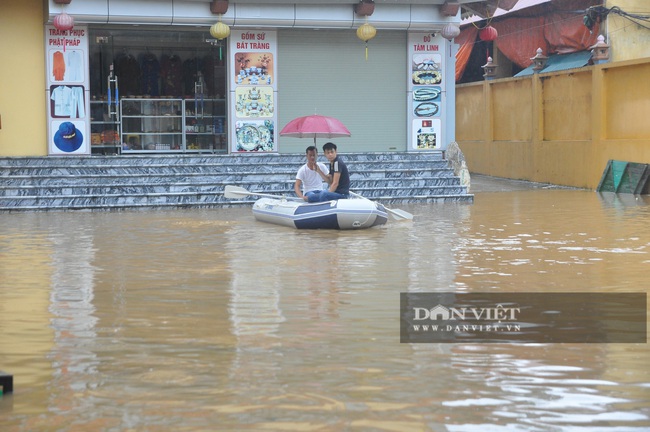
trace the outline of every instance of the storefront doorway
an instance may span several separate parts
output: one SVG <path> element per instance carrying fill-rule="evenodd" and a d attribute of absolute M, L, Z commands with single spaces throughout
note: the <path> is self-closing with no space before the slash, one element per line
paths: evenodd
<path fill-rule="evenodd" d="M 226 153 L 228 149 L 226 83 L 226 43 L 213 38 L 208 31 L 172 30 L 168 27 L 148 29 L 89 27 L 89 56 L 91 108 L 91 148 L 93 153 L 109 154 L 130 153 L 170 153 L 181 152 Z"/>

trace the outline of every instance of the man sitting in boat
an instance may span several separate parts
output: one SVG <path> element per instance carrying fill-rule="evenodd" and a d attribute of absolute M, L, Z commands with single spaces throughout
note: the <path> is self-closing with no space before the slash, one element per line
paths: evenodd
<path fill-rule="evenodd" d="M 329 185 L 328 189 L 320 192 L 316 191 L 308 197 L 308 202 L 320 202 L 332 200 L 345 199 L 349 197 L 350 179 L 349 173 L 346 165 L 337 154 L 337 147 L 333 142 L 329 142 L 323 145 L 323 151 L 329 162 L 329 172 L 327 175 L 318 168 L 317 171 L 321 176 Z"/>
<path fill-rule="evenodd" d="M 307 161 L 304 165 L 300 167 L 296 175 L 296 179 L 294 185 L 294 190 L 297 196 L 307 201 L 309 196 L 317 192 L 323 191 L 323 181 L 327 181 L 327 175 L 329 171 L 326 165 L 316 161 L 317 157 L 317 148 L 314 146 L 309 146 L 306 150 L 306 155 Z"/>

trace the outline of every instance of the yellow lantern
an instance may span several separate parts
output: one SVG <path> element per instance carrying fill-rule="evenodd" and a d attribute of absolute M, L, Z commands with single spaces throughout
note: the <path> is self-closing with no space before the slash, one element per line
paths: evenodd
<path fill-rule="evenodd" d="M 230 35 L 230 27 L 222 22 L 220 17 L 219 21 L 210 27 L 210 34 L 214 37 L 220 41 L 226 38 Z M 220 43 L 219 48 L 219 55 L 221 61 L 222 59 L 222 48 Z"/>
<path fill-rule="evenodd" d="M 370 40 L 376 36 L 376 28 L 366 22 L 357 29 L 357 34 L 358 38 L 364 41 L 366 45 L 365 50 L 365 55 L 366 61 L 368 58 L 368 52 L 367 41 Z"/>
<path fill-rule="evenodd" d="M 227 38 L 230 34 L 230 27 L 222 22 L 223 21 L 219 21 L 210 27 L 210 34 L 217 39 L 220 40 Z"/>

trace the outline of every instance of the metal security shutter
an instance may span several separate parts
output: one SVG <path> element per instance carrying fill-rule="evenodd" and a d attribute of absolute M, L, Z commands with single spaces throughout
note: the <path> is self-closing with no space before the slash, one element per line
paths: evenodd
<path fill-rule="evenodd" d="M 406 32 L 378 30 L 376 37 L 368 42 L 369 52 L 366 62 L 364 43 L 356 37 L 356 29 L 338 30 L 287 29 L 278 31 L 278 131 L 293 118 L 306 115 L 317 114 L 333 116 L 342 121 L 351 132 L 352 137 L 330 139 L 338 145 L 339 152 L 368 152 L 405 151 L 407 144 L 406 117 L 407 65 Z M 279 137 L 279 153 L 304 153 L 306 146 L 313 144 L 313 140 L 283 137 Z M 320 138 L 317 142 L 319 150 L 328 139 Z"/>

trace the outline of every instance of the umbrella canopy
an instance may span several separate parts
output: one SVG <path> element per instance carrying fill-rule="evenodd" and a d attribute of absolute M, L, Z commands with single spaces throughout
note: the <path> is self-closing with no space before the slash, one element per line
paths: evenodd
<path fill-rule="evenodd" d="M 309 137 L 313 137 L 315 145 L 317 138 L 327 138 L 351 136 L 350 131 L 337 119 L 333 117 L 318 115 L 310 115 L 297 118 L 290 121 L 280 132 L 280 136 L 286 136 L 302 138 Z"/>

